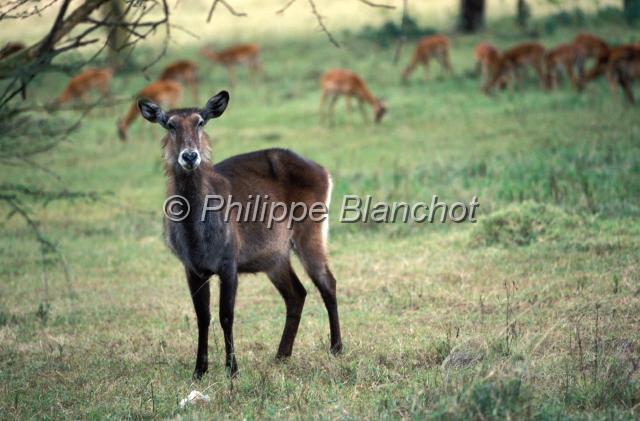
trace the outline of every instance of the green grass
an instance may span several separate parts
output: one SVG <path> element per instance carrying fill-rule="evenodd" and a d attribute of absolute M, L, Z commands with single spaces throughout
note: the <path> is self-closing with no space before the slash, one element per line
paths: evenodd
<path fill-rule="evenodd" d="M 336 277 L 346 353 L 334 359 L 328 352 L 328 321 L 318 293 L 306 276 L 302 280 L 309 293 L 292 358 L 283 364 L 273 360 L 284 320 L 284 304 L 264 275 L 241 277 L 236 309 L 235 337 L 240 377 L 231 383 L 224 374 L 221 332 L 215 316 L 211 327 L 210 370 L 200 383 L 190 382 L 195 357 L 196 323 L 181 266 L 163 244 L 161 223 L 165 184 L 159 140 L 136 121 L 127 144 L 117 142 L 114 112 L 92 114 L 70 140 L 37 161 L 61 176 L 60 181 L 36 171 L 7 170 L 0 181 L 113 193 L 96 202 L 56 203 L 36 209 L 48 237 L 56 239 L 75 273 L 69 285 L 58 268 L 49 271 L 48 292 L 44 289 L 38 248 L 28 228 L 16 217 L 3 223 L 0 237 L 0 412 L 3 418 L 344 418 L 630 418 L 639 417 L 640 271 L 640 111 L 611 96 L 604 81 L 593 83 L 581 96 L 565 88 L 552 93 L 542 92 L 532 80 L 524 93 L 480 95 L 477 79 L 468 78 L 474 44 L 485 37 L 504 47 L 516 41 L 489 33 L 472 37 L 454 37 L 452 54 L 456 77 L 443 79 L 437 66 L 426 84 L 417 73 L 409 86 L 400 85 L 400 71 L 409 54 L 406 48 L 399 65 L 392 65 L 393 47 L 378 48 L 346 35 L 344 49 L 335 49 L 321 37 L 264 40 L 267 83 L 250 83 L 243 71 L 226 114 L 209 126 L 215 161 L 243 152 L 275 146 L 289 148 L 328 167 L 334 179 L 330 252 Z M 450 203 L 479 196 L 478 224 L 339 224 L 336 219 L 343 194 L 372 194 L 376 200 L 430 201 L 433 194 Z M 391 111 L 381 126 L 364 125 L 355 111 L 350 124 L 343 114 L 334 129 L 318 125 L 318 78 L 323 68 L 347 66 L 362 74 L 376 95 L 385 96 Z M 225 73 L 202 62 L 201 102 L 226 86 Z M 37 81 L 37 101 L 44 102 L 58 94 L 66 77 L 50 73 Z M 145 84 L 144 78 L 130 74 L 114 80 L 114 94 L 128 96 Z M 600 24 L 596 32 L 610 40 L 638 38 L 639 33 L 619 25 Z M 177 403 L 195 388 L 212 396 L 208 406 L 180 410 Z M 541 42 L 549 46 L 572 37 L 577 30 L 561 28 Z M 195 56 L 196 44 L 186 49 L 172 50 L 166 60 Z M 54 118 L 74 118 L 73 112 L 62 112 Z"/>

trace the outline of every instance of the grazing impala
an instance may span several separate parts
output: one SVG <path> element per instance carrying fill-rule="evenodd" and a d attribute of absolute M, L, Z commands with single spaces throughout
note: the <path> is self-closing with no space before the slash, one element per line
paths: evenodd
<path fill-rule="evenodd" d="M 109 84 L 113 76 L 113 69 L 109 68 L 102 69 L 87 69 L 71 79 L 60 96 L 54 102 L 54 107 L 62 105 L 74 99 L 79 100 L 85 103 L 88 101 L 87 95 L 90 90 L 98 90 L 103 96 L 109 94 Z"/>
<path fill-rule="evenodd" d="M 635 103 L 632 87 L 632 82 L 640 77 L 640 44 L 626 45 L 613 48 L 610 53 L 608 61 L 607 76 L 612 94 L 616 96 L 617 85 L 621 86 L 624 92 L 626 98 L 631 104 Z"/>
<path fill-rule="evenodd" d="M 496 71 L 499 59 L 499 52 L 495 46 L 487 42 L 481 42 L 475 47 L 474 55 L 476 62 L 476 66 L 481 75 L 482 83 L 487 83 L 495 72 Z"/>
<path fill-rule="evenodd" d="M 129 109 L 125 116 L 118 120 L 117 124 L 118 134 L 121 141 L 126 141 L 128 128 L 138 115 L 139 111 L 137 101 L 142 98 L 154 101 L 164 106 L 175 107 L 179 101 L 182 93 L 182 88 L 180 84 L 172 80 L 155 81 L 148 85 L 136 95 L 136 99 Z"/>
<path fill-rule="evenodd" d="M 254 75 L 263 73 L 262 67 L 260 61 L 260 48 L 255 44 L 239 44 L 228 48 L 221 51 L 217 52 L 205 47 L 200 50 L 200 54 L 204 56 L 213 62 L 221 64 L 225 66 L 228 72 L 230 83 L 232 86 L 236 83 L 235 70 L 235 65 L 246 65 Z"/>
<path fill-rule="evenodd" d="M 191 87 L 194 102 L 198 101 L 197 79 L 198 71 L 197 65 L 193 61 L 185 60 L 179 60 L 165 67 L 157 80 L 172 80 L 183 83 L 186 86 Z"/>
<path fill-rule="evenodd" d="M 425 37 L 419 41 L 416 47 L 410 63 L 403 72 L 402 77 L 403 81 L 407 82 L 410 76 L 418 64 L 423 64 L 425 81 L 428 79 L 428 68 L 430 59 L 435 58 L 449 74 L 452 70 L 449 57 L 449 41 L 447 37 L 440 35 L 435 35 L 433 36 Z"/>
<path fill-rule="evenodd" d="M 520 44 L 504 52 L 500 58 L 497 65 L 496 70 L 490 80 L 484 85 L 483 89 L 486 94 L 490 94 L 491 90 L 501 79 L 506 77 L 509 81 L 510 90 L 512 91 L 516 78 L 521 85 L 521 81 L 522 77 L 521 72 L 527 65 L 533 67 L 537 74 L 543 87 L 546 86 L 544 71 L 544 47 L 537 43 L 532 42 Z"/>
<path fill-rule="evenodd" d="M 584 88 L 585 79 L 584 70 L 584 65 L 586 58 L 586 51 L 580 44 L 562 44 L 546 52 L 545 57 L 546 79 L 548 89 L 553 89 L 557 86 L 559 73 L 564 70 L 569 78 L 572 85 L 575 89 L 580 90 Z M 576 69 L 578 74 L 576 78 Z"/>
<path fill-rule="evenodd" d="M 585 73 L 585 81 L 589 81 L 594 79 L 606 72 L 610 48 L 605 41 L 589 33 L 584 33 L 577 35 L 574 39 L 574 45 L 581 47 L 585 54 L 586 59 L 593 58 L 595 61 L 594 67 Z"/>
<path fill-rule="evenodd" d="M 282 296 L 286 306 L 285 325 L 276 356 L 283 359 L 291 355 L 304 304 L 306 293 L 291 264 L 290 258 L 292 251 L 298 256 L 306 272 L 320 292 L 329 316 L 331 351 L 337 355 L 342 349 L 336 294 L 336 281 L 329 267 L 327 253 L 328 220 L 324 218 L 300 218 L 290 227 L 286 222 L 277 222 L 273 225 L 259 217 L 249 217 L 248 207 L 260 197 L 269 206 L 278 206 L 291 216 L 298 205 L 306 205 L 308 209 L 320 205 L 325 210 L 331 195 L 331 177 L 325 168 L 288 150 L 268 149 L 234 156 L 216 164 L 212 161 L 209 137 L 204 132 L 204 124 L 225 112 L 229 99 L 228 92 L 222 91 L 210 99 L 203 109 L 193 108 L 163 111 L 159 105 L 147 100 L 139 100 L 138 105 L 143 118 L 153 123 L 157 123 L 167 130 L 163 143 L 166 173 L 168 177 L 167 195 L 185 206 L 185 200 L 192 211 L 172 218 L 173 212 L 165 208 L 165 238 L 170 249 L 183 264 L 197 319 L 198 341 L 194 378 L 199 380 L 208 368 L 208 332 L 210 321 L 210 277 L 217 274 L 219 280 L 219 320 L 223 331 L 228 375 L 233 377 L 238 373 L 233 336 L 234 308 L 239 274 L 264 272 Z M 209 200 L 213 195 L 223 199 Z"/>
<path fill-rule="evenodd" d="M 374 115 L 374 122 L 379 123 L 383 117 L 387 110 L 385 102 L 377 98 L 370 92 L 362 78 L 351 71 L 342 69 L 333 69 L 325 72 L 320 80 L 322 92 L 320 108 L 320 113 L 321 123 L 328 114 L 329 122 L 333 123 L 335 112 L 335 105 L 340 95 L 345 97 L 347 113 L 350 114 L 351 110 L 351 98 L 356 98 L 364 120 L 369 120 L 363 103 L 367 102 L 372 107 Z M 328 99 L 328 106 L 326 103 Z"/>

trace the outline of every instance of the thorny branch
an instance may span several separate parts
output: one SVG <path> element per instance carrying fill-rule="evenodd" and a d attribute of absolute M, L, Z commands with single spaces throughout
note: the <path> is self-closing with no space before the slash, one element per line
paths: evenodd
<path fill-rule="evenodd" d="M 336 39 L 333 36 L 324 23 L 322 14 L 320 15 L 313 0 L 308 0 L 311 10 L 312 14 L 315 16 L 321 31 L 325 33 L 331 43 L 336 47 L 340 48 L 340 46 Z M 295 0 L 289 0 L 283 7 L 276 12 L 276 14 L 281 15 L 291 6 L 297 1 Z"/>
<path fill-rule="evenodd" d="M 5 3 L 4 5 L 0 6 L 0 20 L 9 19 L 22 19 L 37 15 L 40 16 L 43 11 L 47 9 L 59 0 L 51 0 L 43 6 L 39 6 L 39 3 L 34 4 L 32 9 L 23 10 L 15 14 L 11 14 L 22 6 L 30 2 L 30 0 L 19 0 L 15 1 L 10 1 Z M 2 8 L 7 8 L 3 11 Z"/>
<path fill-rule="evenodd" d="M 375 7 L 389 9 L 395 9 L 396 7 L 392 5 L 382 4 L 372 2 L 368 0 L 357 0 L 371 7 Z"/>
<path fill-rule="evenodd" d="M 322 32 L 325 33 L 330 42 L 336 47 L 340 48 L 339 44 L 330 31 L 329 31 L 324 22 L 323 17 L 318 11 L 316 6 L 314 0 L 308 0 L 311 10 L 312 14 L 316 17 L 317 22 Z M 356 0 L 368 6 L 372 7 L 388 9 L 395 9 L 396 7 L 392 5 L 382 4 L 373 2 L 369 0 Z M 276 14 L 281 15 L 298 0 L 289 0 L 282 8 L 276 11 Z"/>
<path fill-rule="evenodd" d="M 335 39 L 331 33 L 326 27 L 323 21 L 323 17 L 318 12 L 315 5 L 314 0 L 308 0 L 313 14 L 316 16 L 317 21 L 320 28 L 327 36 L 330 42 L 336 47 L 340 48 L 340 46 L 336 39 Z"/>
<path fill-rule="evenodd" d="M 296 2 L 296 0 L 289 0 L 282 8 L 277 11 L 276 10 L 276 14 L 280 15 L 284 13 L 292 4 Z"/>
<path fill-rule="evenodd" d="M 209 11 L 206 23 L 208 23 L 211 21 L 214 11 L 218 3 L 219 3 L 226 7 L 229 12 L 233 15 L 239 17 L 245 17 L 248 15 L 247 14 L 243 12 L 239 12 L 235 11 L 232 6 L 228 4 L 226 0 L 214 0 Z"/>

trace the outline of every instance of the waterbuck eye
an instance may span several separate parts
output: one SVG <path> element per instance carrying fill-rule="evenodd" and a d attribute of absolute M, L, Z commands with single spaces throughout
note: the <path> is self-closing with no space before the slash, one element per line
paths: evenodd
<path fill-rule="evenodd" d="M 175 132 L 176 128 L 174 124 L 171 122 L 170 121 L 167 125 L 168 130 Z"/>
<path fill-rule="evenodd" d="M 197 124 L 197 128 L 202 128 L 204 125 L 204 120 L 199 120 Z"/>

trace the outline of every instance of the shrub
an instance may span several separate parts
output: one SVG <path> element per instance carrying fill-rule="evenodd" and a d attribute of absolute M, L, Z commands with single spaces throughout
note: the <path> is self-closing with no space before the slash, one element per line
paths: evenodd
<path fill-rule="evenodd" d="M 471 239 L 474 244 L 489 246 L 497 245 L 506 246 L 524 246 L 532 243 L 553 240 L 559 237 L 563 230 L 577 224 L 578 218 L 571 216 L 556 206 L 529 201 L 511 205 L 479 219 L 477 224 L 471 232 Z"/>
<path fill-rule="evenodd" d="M 517 419 L 528 415 L 527 403 L 530 399 L 520 379 L 499 379 L 491 381 L 476 382 L 461 391 L 452 405 L 447 402 L 442 402 L 432 415 L 432 419 L 458 419 L 462 420 L 477 419 Z"/>

